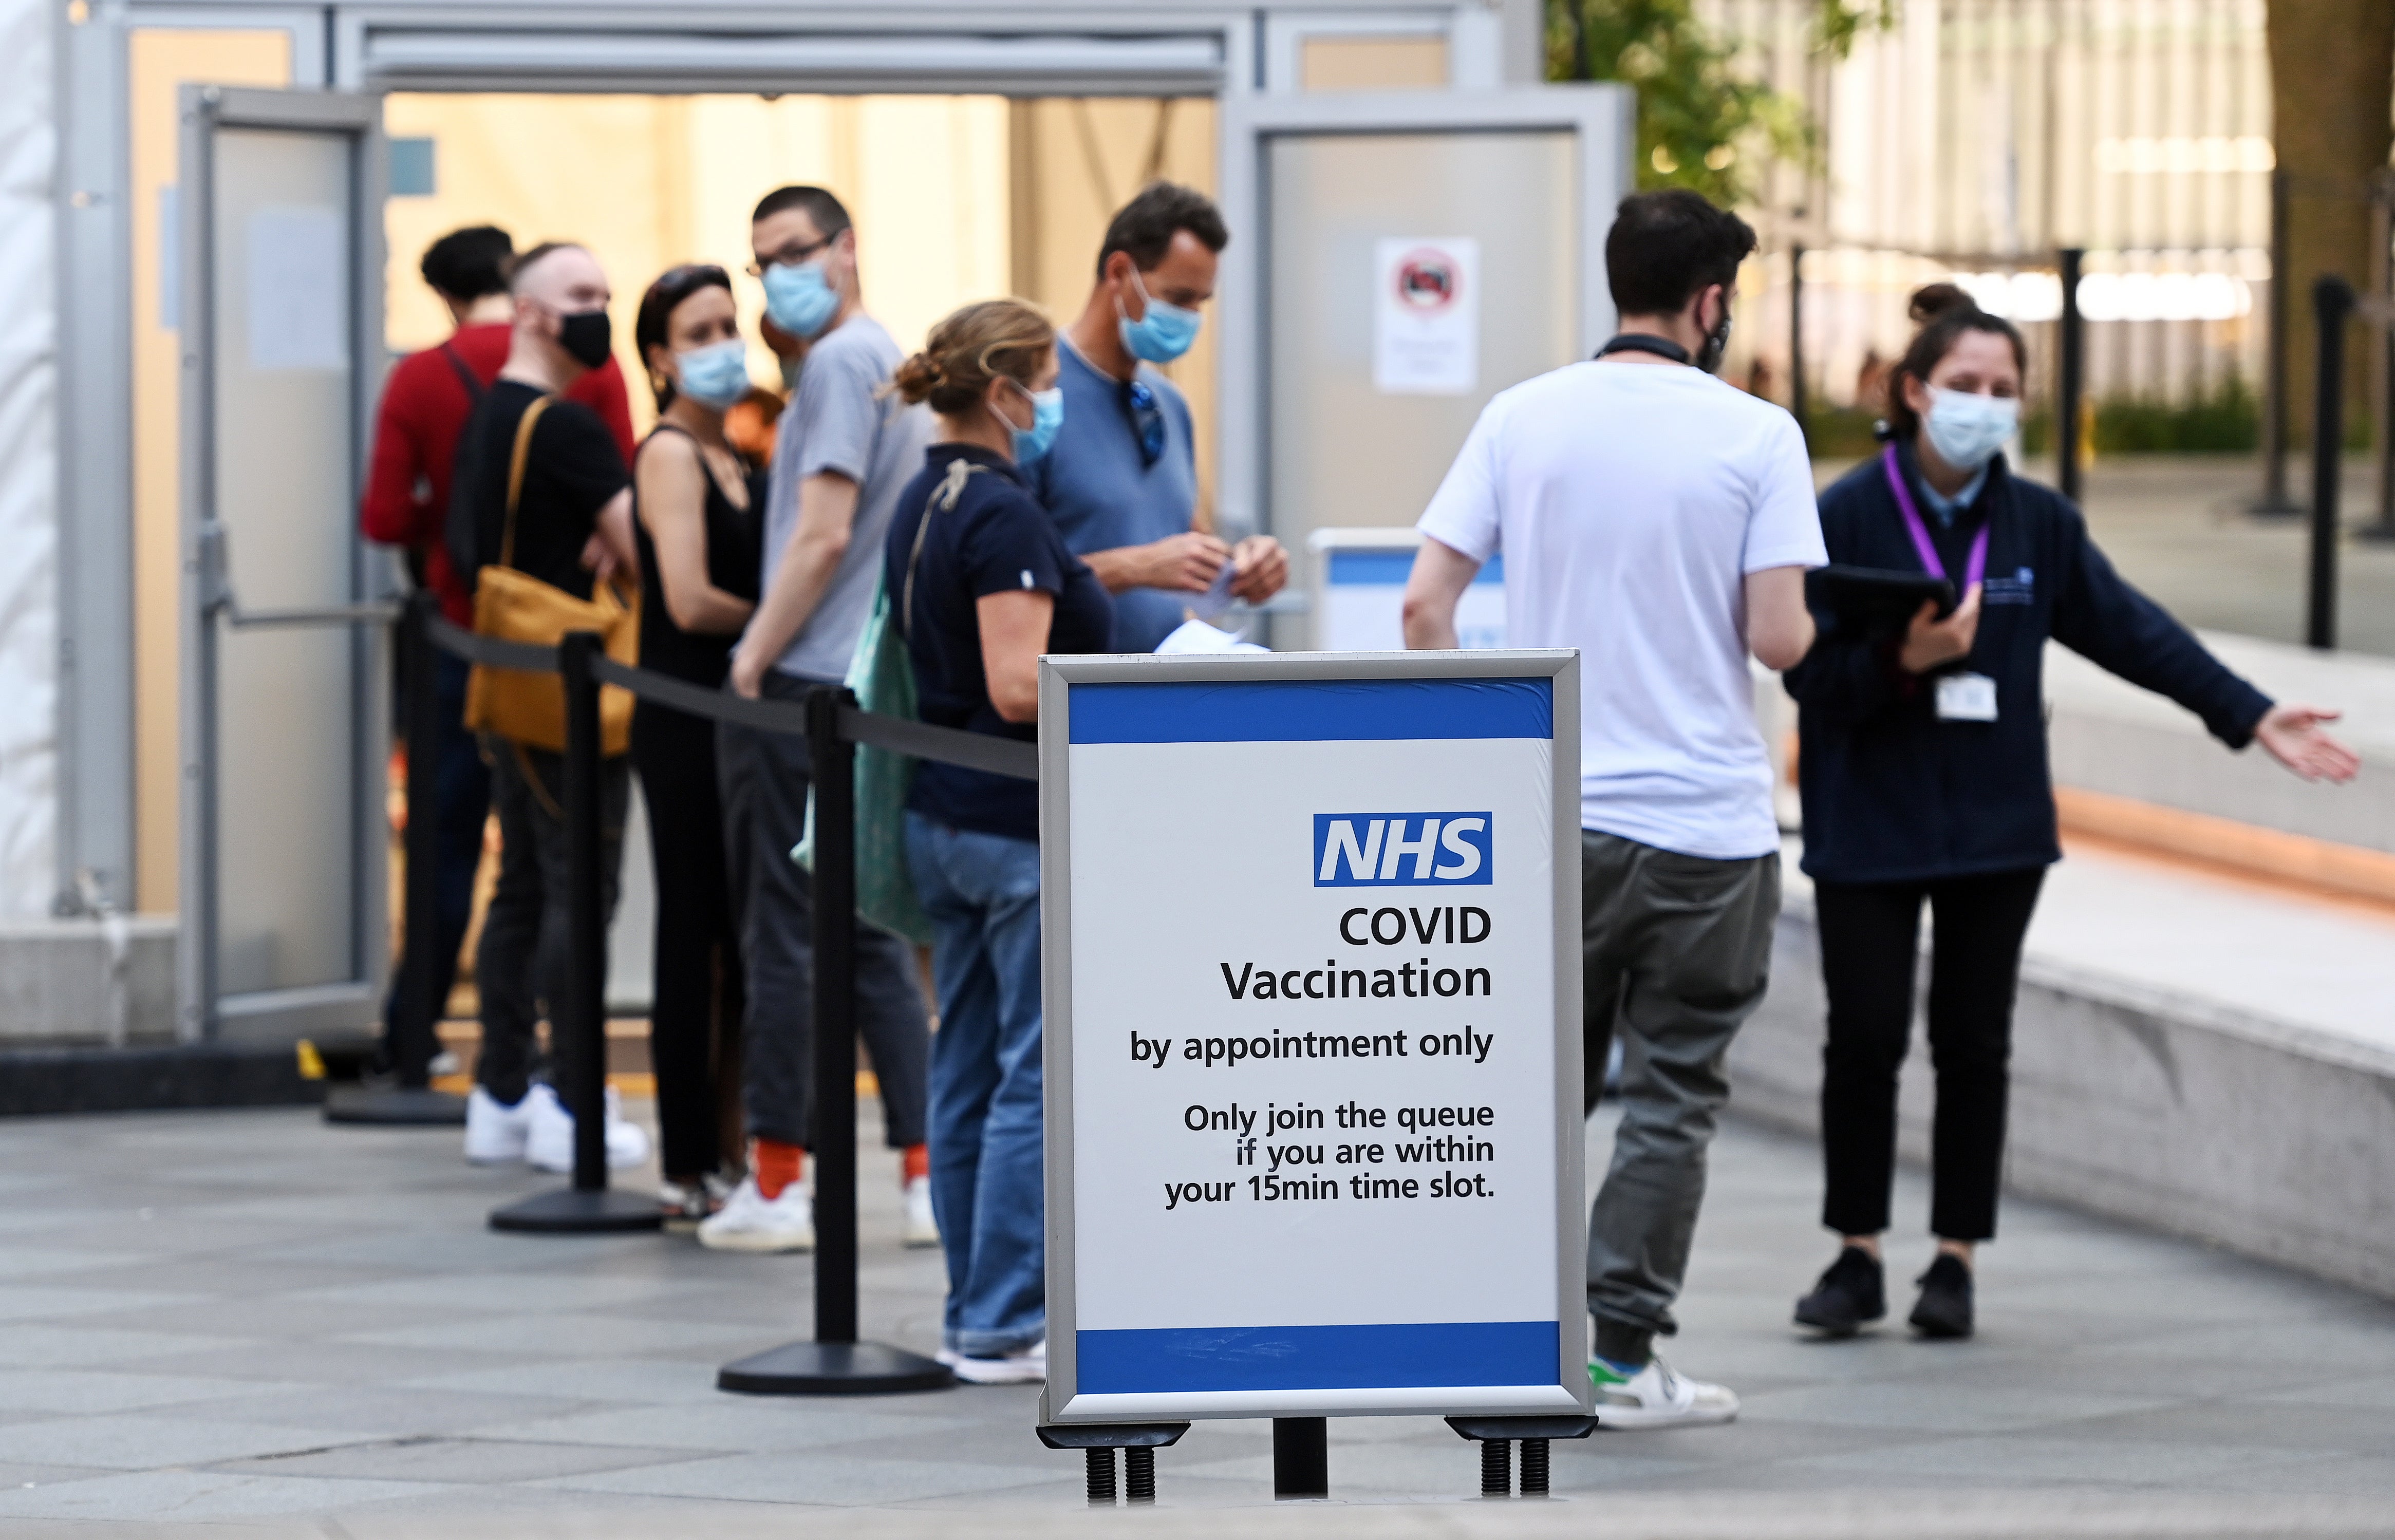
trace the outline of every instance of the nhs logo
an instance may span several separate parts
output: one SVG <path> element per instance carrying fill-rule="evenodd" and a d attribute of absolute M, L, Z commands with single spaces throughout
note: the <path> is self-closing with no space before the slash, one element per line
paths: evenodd
<path fill-rule="evenodd" d="M 1313 866 L 1316 887 L 1490 885 L 1492 878 L 1491 812 L 1373 813 L 1314 814 Z"/>

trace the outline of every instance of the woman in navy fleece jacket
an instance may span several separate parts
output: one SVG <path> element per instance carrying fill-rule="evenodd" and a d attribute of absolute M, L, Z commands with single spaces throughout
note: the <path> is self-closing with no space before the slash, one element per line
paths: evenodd
<path fill-rule="evenodd" d="M 1951 576 L 1964 599 L 1943 622 L 1927 604 L 1904 625 L 1846 627 L 1822 614 L 1819 641 L 1784 678 L 1798 704 L 1806 871 L 1814 878 L 1829 1021 L 1821 1113 L 1826 1175 L 1824 1223 L 1844 1237 L 1839 1257 L 1796 1308 L 1797 1323 L 1840 1336 L 1886 1313 L 1879 1235 L 1887 1226 L 1898 1073 L 1908 1046 L 1921 905 L 1936 915 L 1927 1027 L 1937 1077 L 1931 1226 L 1938 1244 L 1911 1324 L 1932 1337 L 1970 1335 L 1972 1247 L 1993 1234 L 2005 1124 L 2011 1017 L 2021 944 L 2045 867 L 2058 859 L 2040 671 L 2049 638 L 2189 708 L 2232 750 L 2255 741 L 2304 779 L 2349 780 L 2359 761 L 2321 728 L 2335 713 L 2272 702 L 2214 658 L 2187 629 L 2123 579 L 2089 538 L 2081 511 L 2050 489 L 2012 476 L 1997 448 L 2014 430 L 2027 352 L 2018 333 L 1949 283 L 1915 295 L 1912 313 L 1924 328 L 1888 380 L 1890 442 L 1821 497 L 1821 523 L 1833 563 Z"/>

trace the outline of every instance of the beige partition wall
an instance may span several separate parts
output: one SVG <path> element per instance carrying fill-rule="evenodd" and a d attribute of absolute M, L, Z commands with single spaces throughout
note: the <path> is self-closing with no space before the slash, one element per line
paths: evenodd
<path fill-rule="evenodd" d="M 144 30 L 130 33 L 128 56 L 133 404 L 136 906 L 143 912 L 171 912 L 178 907 L 179 814 L 179 354 L 176 315 L 179 233 L 173 192 L 180 171 L 177 90 L 184 83 L 282 86 L 291 80 L 291 39 L 285 31 Z"/>
<path fill-rule="evenodd" d="M 842 198 L 856 222 L 865 302 L 905 348 L 916 347 L 929 324 L 961 303 L 1007 292 L 1010 195 L 1006 104 L 988 97 L 696 97 L 399 94 L 387 99 L 385 126 L 390 138 L 432 140 L 433 193 L 391 198 L 386 221 L 390 257 L 388 335 L 395 352 L 423 348 L 447 335 L 447 315 L 413 270 L 424 248 L 444 230 L 486 222 L 509 229 L 521 248 L 546 238 L 585 242 L 604 265 L 614 286 L 617 356 L 631 384 L 635 422 L 644 427 L 654 415 L 630 339 L 641 292 L 661 271 L 682 261 L 717 262 L 732 272 L 744 328 L 754 338 L 762 293 L 741 270 L 749 260 L 748 214 L 761 194 L 788 182 L 822 184 Z M 762 383 L 778 381 L 771 353 L 752 346 L 752 373 Z"/>

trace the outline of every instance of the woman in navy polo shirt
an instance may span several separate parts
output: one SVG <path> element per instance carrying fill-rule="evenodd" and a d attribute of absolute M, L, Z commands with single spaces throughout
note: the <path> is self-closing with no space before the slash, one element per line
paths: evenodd
<path fill-rule="evenodd" d="M 1796 1308 L 1797 1323 L 1840 1337 L 1886 1314 L 1879 1234 L 1887 1227 L 1898 1074 L 1909 1041 L 1921 905 L 1936 915 L 1927 1022 L 1936 1081 L 1931 1227 L 1938 1244 L 1910 1324 L 1928 1337 L 1962 1337 L 1973 1331 L 1973 1246 L 1993 1236 L 2005 1117 L 2011 1016 L 2022 944 L 2045 867 L 2059 859 L 2043 707 L 2040 664 L 2049 638 L 2193 711 L 2231 749 L 2254 741 L 2304 779 L 2350 779 L 2357 757 L 2322 730 L 2335 713 L 2271 701 L 2217 662 L 2186 628 L 2121 578 L 2089 538 L 2081 511 L 2051 489 L 2012 476 L 1998 450 L 2016 428 L 2027 349 L 2018 331 L 1951 284 L 1934 284 L 1912 296 L 1919 335 L 1888 378 L 1888 443 L 1822 495 L 1819 513 L 1832 562 L 1952 577 L 1963 600 L 1942 622 L 1928 603 L 1904 625 L 1846 627 L 1822 615 L 1820 640 L 1784 678 L 1798 705 L 1806 871 L 1814 877 L 1829 1021 L 1820 1117 L 1827 1179 L 1823 1222 L 1844 1238 L 1840 1256 Z"/>
<path fill-rule="evenodd" d="M 939 1010 L 929 1087 L 931 1184 L 949 1275 L 942 1359 L 967 1381 L 1007 1384 L 1045 1378 L 1039 815 L 1036 783 L 927 760 L 920 765 L 906 806 L 907 856 L 920 900 L 934 927 L 934 974 Z M 929 402 L 939 425 L 924 467 L 901 494 L 887 538 L 885 580 L 913 665 L 921 720 L 1027 742 L 1037 739 L 1039 656 L 1105 652 L 1113 620 L 1111 599 L 1025 486 L 1020 467 L 1044 454 L 1063 419 L 1053 328 L 1036 308 L 1015 299 L 970 305 L 933 326 L 923 350 L 901 364 L 893 384 L 908 403 Z"/>

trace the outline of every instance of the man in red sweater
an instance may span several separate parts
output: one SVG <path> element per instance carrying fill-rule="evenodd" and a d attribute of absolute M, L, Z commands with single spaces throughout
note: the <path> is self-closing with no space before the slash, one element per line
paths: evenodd
<path fill-rule="evenodd" d="M 445 616 L 462 626 L 472 623 L 472 591 L 453 569 L 444 537 L 457 443 L 472 408 L 497 376 L 509 354 L 513 309 L 505 275 L 514 251 L 507 231 L 484 225 L 451 231 L 429 246 L 419 266 L 423 278 L 449 309 L 457 328 L 447 341 L 403 359 L 390 372 L 380 404 L 360 526 L 368 540 L 403 548 L 416 582 L 438 594 Z M 436 1017 L 448 997 L 468 924 L 489 801 L 489 772 L 462 720 L 469 665 L 443 652 L 436 659 L 441 725 L 435 783 L 437 917 L 434 997 Z M 564 394 L 598 413 L 629 464 L 634 446 L 626 386 L 613 358 L 579 377 Z M 404 959 L 384 1007 L 385 1036 L 374 1067 L 386 1074 L 393 1066 L 388 1024 L 399 1014 L 398 990 L 408 975 Z"/>

